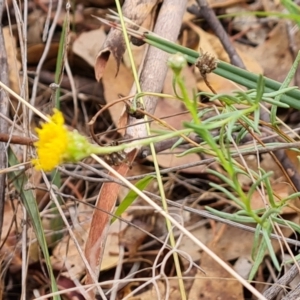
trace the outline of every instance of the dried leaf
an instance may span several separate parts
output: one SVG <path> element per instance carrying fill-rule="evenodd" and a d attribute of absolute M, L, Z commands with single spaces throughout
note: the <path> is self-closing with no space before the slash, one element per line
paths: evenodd
<path fill-rule="evenodd" d="M 191 119 L 191 115 L 188 113 L 184 113 L 186 109 L 183 103 L 179 100 L 166 98 L 163 98 L 158 101 L 157 106 L 155 112 L 155 117 L 162 118 L 169 117 L 163 120 L 173 127 L 178 130 L 183 128 L 183 122 L 189 122 Z M 157 158 L 158 162 L 160 166 L 165 168 L 179 166 L 183 164 L 191 163 L 199 160 L 200 159 L 199 155 L 195 154 L 190 154 L 182 157 L 178 157 L 169 150 L 165 150 L 167 151 L 160 152 Z M 184 78 L 186 87 L 189 92 L 189 95 L 192 100 L 193 94 L 193 90 L 195 89 L 196 83 L 195 77 L 193 73 L 189 67 L 185 67 L 182 71 L 182 75 Z M 171 70 L 168 70 L 164 86 L 163 93 L 168 94 L 174 94 L 172 84 L 172 80 L 173 74 Z M 206 168 L 206 166 L 197 166 L 184 169 L 184 172 L 193 173 L 199 173 L 203 172 Z M 151 126 L 152 130 L 162 129 L 166 129 L 161 125 L 154 121 Z M 152 155 L 147 158 L 152 161 Z M 173 152 L 178 153 L 177 148 Z"/>
<path fill-rule="evenodd" d="M 205 255 L 205 257 L 203 257 L 201 267 L 206 271 L 206 276 L 200 271 L 196 274 L 194 279 L 194 283 L 189 294 L 188 299 L 194 300 L 199 299 L 212 300 L 219 299 L 234 300 L 238 299 L 240 300 L 244 299 L 243 294 L 243 288 L 241 283 L 236 280 L 209 256 Z"/>
<path fill-rule="evenodd" d="M 129 257 L 133 257 L 136 253 L 139 247 L 143 242 L 148 235 L 147 234 L 147 233 L 132 226 L 128 226 L 122 233 L 121 231 L 120 240 L 120 244 L 123 245 L 128 249 L 129 253 Z M 132 223 L 142 229 L 148 232 L 151 232 L 153 228 L 154 227 L 152 223 L 148 218 L 144 220 L 138 218 L 133 220 L 132 219 Z"/>
<path fill-rule="evenodd" d="M 262 44 L 255 48 L 250 48 L 245 49 L 248 53 L 258 61 L 262 67 L 264 71 L 264 75 L 278 81 L 282 83 L 290 69 L 293 62 L 293 58 L 290 51 L 290 43 L 288 38 L 286 25 L 285 21 L 280 21 L 276 27 L 269 33 L 269 38 Z M 295 37 L 294 41 L 298 48 L 300 44 L 300 35 L 299 30 Z M 291 85 L 293 85 L 295 81 L 291 81 Z"/>
<path fill-rule="evenodd" d="M 104 97 L 107 103 L 111 103 L 119 98 L 119 95 L 128 95 L 133 82 L 133 77 L 131 71 L 122 64 L 120 64 L 119 68 L 119 72 L 117 78 L 115 76 L 117 68 L 117 64 L 115 60 L 111 57 L 107 63 L 106 69 L 103 75 L 102 81 L 104 90 Z M 118 124 L 118 127 L 123 127 L 127 125 L 127 118 L 123 124 L 119 124 L 118 123 L 124 109 L 124 102 L 118 103 L 109 107 L 109 111 L 113 121 L 116 126 Z"/>
<path fill-rule="evenodd" d="M 103 28 L 102 27 L 99 29 L 93 30 L 86 32 L 81 33 L 77 39 L 74 42 L 72 46 L 72 51 L 77 55 L 86 61 L 90 66 L 94 66 L 96 57 L 98 52 L 99 52 L 101 43 L 103 43 L 106 37 L 106 35 Z"/>
<path fill-rule="evenodd" d="M 85 248 L 85 255 L 97 279 L 99 271 L 99 266 L 102 260 L 108 229 L 110 217 L 106 212 L 112 213 L 118 196 L 120 185 L 116 183 L 109 182 L 103 184 L 98 196 L 96 207 L 94 211 L 88 237 Z M 123 163 L 115 168 L 120 175 L 125 176 L 129 169 L 129 164 L 131 164 L 134 159 L 136 155 L 135 151 L 128 154 L 128 159 L 129 163 Z M 93 280 L 91 275 L 87 270 L 87 274 L 85 282 L 87 284 L 92 284 Z M 94 297 L 94 292 L 92 289 L 90 292 L 91 297 Z"/>
<path fill-rule="evenodd" d="M 106 40 L 98 54 L 95 65 L 95 75 L 98 82 L 102 77 L 108 60 L 111 53 L 115 59 L 117 63 L 117 69 L 116 76 L 118 73 L 119 69 L 122 58 L 126 48 L 125 43 L 122 32 L 116 29 L 111 29 L 108 35 Z M 129 19 L 137 25 L 141 25 L 151 12 L 159 0 L 126 0 L 122 8 L 123 16 Z M 131 24 L 127 24 L 127 28 L 136 28 L 136 26 Z"/>

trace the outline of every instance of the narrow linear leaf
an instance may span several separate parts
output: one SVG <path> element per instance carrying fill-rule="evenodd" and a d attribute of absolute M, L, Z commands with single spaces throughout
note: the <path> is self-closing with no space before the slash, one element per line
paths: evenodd
<path fill-rule="evenodd" d="M 115 216 L 117 217 L 113 217 L 111 221 L 111 225 L 117 218 L 115 218 L 121 216 L 122 213 L 126 211 L 126 210 L 135 200 L 138 196 L 136 192 L 132 191 L 130 191 L 118 207 L 115 212 Z M 147 176 L 137 182 L 135 186 L 141 191 L 145 189 L 148 185 L 154 178 L 154 176 Z"/>
<path fill-rule="evenodd" d="M 24 189 L 24 185 L 26 185 L 28 181 L 27 177 L 23 171 L 8 172 L 9 179 L 13 182 L 16 189 L 20 195 L 23 203 L 29 216 L 36 235 L 36 237 L 43 253 L 44 257 L 51 283 L 51 289 L 54 294 L 58 289 L 52 268 L 45 236 L 44 234 L 43 227 L 35 197 L 34 196 L 32 190 L 29 189 L 27 190 Z M 8 161 L 10 166 L 15 166 L 19 164 L 19 163 L 13 151 L 9 147 L 8 154 Z M 59 295 L 53 296 L 53 300 L 59 300 L 61 299 Z"/>

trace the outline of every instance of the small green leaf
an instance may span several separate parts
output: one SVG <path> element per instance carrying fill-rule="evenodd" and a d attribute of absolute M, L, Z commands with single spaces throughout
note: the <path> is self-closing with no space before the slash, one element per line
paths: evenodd
<path fill-rule="evenodd" d="M 113 217 L 111 221 L 111 225 L 117 218 L 116 217 L 118 217 L 131 205 L 138 196 L 134 191 L 130 191 L 118 207 L 115 212 L 115 217 Z M 137 182 L 135 186 L 140 190 L 144 190 L 151 181 L 153 180 L 154 176 L 147 176 Z"/>

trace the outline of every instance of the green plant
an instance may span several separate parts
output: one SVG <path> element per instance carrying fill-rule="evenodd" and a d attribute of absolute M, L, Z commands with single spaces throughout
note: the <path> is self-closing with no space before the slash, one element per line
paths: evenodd
<path fill-rule="evenodd" d="M 254 237 L 253 250 L 252 255 L 254 263 L 252 270 L 249 276 L 249 280 L 252 280 L 258 269 L 264 257 L 266 251 L 268 251 L 275 267 L 279 270 L 280 266 L 277 259 L 271 242 L 270 237 L 274 223 L 278 223 L 281 211 L 286 204 L 288 200 L 284 199 L 275 203 L 272 187 L 270 181 L 271 172 L 266 173 L 262 168 L 257 172 L 251 170 L 247 170 L 232 158 L 232 154 L 231 145 L 237 144 L 233 137 L 235 132 L 239 138 L 246 132 L 259 133 L 259 126 L 260 102 L 263 100 L 270 103 L 275 107 L 284 106 L 280 99 L 285 92 L 289 90 L 283 87 L 276 92 L 266 92 L 265 81 L 262 76 L 258 76 L 256 89 L 250 90 L 246 92 L 237 92 L 232 95 L 221 95 L 205 94 L 212 101 L 218 100 L 222 103 L 218 108 L 218 114 L 206 117 L 206 112 L 199 113 L 197 105 L 196 94 L 193 100 L 189 98 L 183 79 L 180 73 L 179 61 L 184 66 L 184 56 L 181 54 L 176 54 L 170 57 L 169 63 L 174 73 L 174 88 L 180 90 L 175 93 L 180 94 L 179 98 L 190 112 L 192 117 L 192 121 L 183 124 L 186 128 L 190 128 L 202 138 L 203 142 L 197 147 L 193 147 L 181 155 L 204 151 L 215 157 L 217 162 L 221 165 L 225 172 L 225 175 L 209 168 L 209 173 L 219 178 L 226 186 L 213 183 L 209 183 L 214 189 L 223 193 L 226 197 L 234 202 L 239 209 L 234 213 L 226 213 L 218 211 L 209 207 L 206 207 L 209 211 L 223 218 L 244 223 L 251 223 L 256 224 L 256 233 Z M 267 205 L 264 209 L 254 210 L 251 207 L 251 199 L 254 191 L 261 188 L 263 185 L 269 200 Z M 238 174 L 243 174 L 251 178 L 253 182 L 251 187 L 248 193 L 244 192 L 238 179 Z M 213 136 L 210 131 L 214 129 L 219 129 L 219 136 Z M 235 104 L 242 104 L 245 108 L 237 109 Z M 294 69 L 292 69 L 288 77 L 289 79 L 293 75 Z M 299 226 L 292 226 L 299 233 Z M 300 55 L 298 55 L 296 62 L 298 64 Z"/>

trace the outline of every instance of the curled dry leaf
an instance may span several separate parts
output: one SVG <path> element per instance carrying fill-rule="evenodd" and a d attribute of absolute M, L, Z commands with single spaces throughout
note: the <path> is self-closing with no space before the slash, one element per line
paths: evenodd
<path fill-rule="evenodd" d="M 103 28 L 101 27 L 102 28 L 81 33 L 79 37 L 75 40 L 72 46 L 72 51 L 77 55 L 86 61 L 90 66 L 94 66 L 95 58 L 100 49 L 102 43 L 105 41 L 106 35 Z"/>
<path fill-rule="evenodd" d="M 98 81 L 102 78 L 107 62 L 111 54 L 113 55 L 117 63 L 117 70 L 116 75 L 118 74 L 119 68 L 121 61 L 123 55 L 125 51 L 125 43 L 122 32 L 116 29 L 111 29 L 108 35 L 106 40 L 97 56 L 95 64 L 95 76 Z M 127 25 L 128 28 L 135 28 L 139 25 L 141 25 L 151 12 L 159 0 L 126 0 L 122 8 L 123 16 L 127 18 L 136 24 L 137 25 L 128 24 Z"/>

